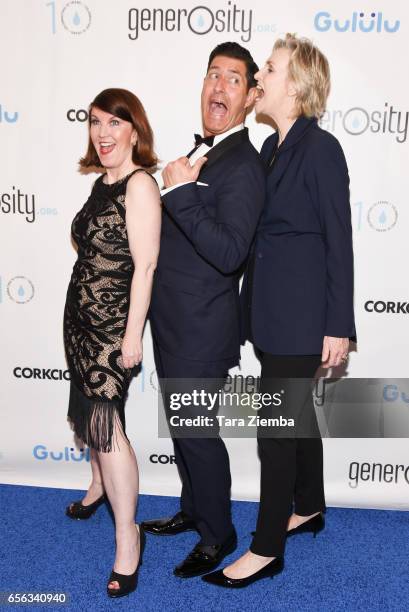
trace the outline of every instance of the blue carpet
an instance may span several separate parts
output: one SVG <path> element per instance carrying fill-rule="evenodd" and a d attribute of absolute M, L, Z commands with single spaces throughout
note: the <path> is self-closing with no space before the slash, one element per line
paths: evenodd
<path fill-rule="evenodd" d="M 73 521 L 65 517 L 64 508 L 71 500 L 81 498 L 77 491 L 57 489 L 0 485 L 0 500 L 2 527 L 2 552 L 0 560 L 0 591 L 37 592 L 64 591 L 70 595 L 70 605 L 25 606 L 34 610 L 71 610 L 75 611 L 132 610 L 151 612 L 280 611 L 302 612 L 371 611 L 403 611 L 409 609 L 409 514 L 404 512 L 342 509 L 328 509 L 326 529 L 314 540 L 311 534 L 304 534 L 288 540 L 285 572 L 274 578 L 261 581 L 244 590 L 230 591 L 204 584 L 199 578 L 182 580 L 172 576 L 172 569 L 190 551 L 197 539 L 196 533 L 188 533 L 173 537 L 161 538 L 149 535 L 137 591 L 124 599 L 108 601 L 104 591 L 114 554 L 114 534 L 112 521 L 105 505 L 88 521 Z M 230 559 L 248 547 L 257 512 L 257 504 L 249 502 L 233 502 L 234 521 L 240 538 L 239 549 Z M 177 508 L 177 501 L 174 497 L 140 496 L 138 520 L 172 514 Z"/>

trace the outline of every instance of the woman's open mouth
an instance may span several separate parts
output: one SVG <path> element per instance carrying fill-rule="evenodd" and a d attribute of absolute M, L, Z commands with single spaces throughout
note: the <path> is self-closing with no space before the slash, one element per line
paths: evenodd
<path fill-rule="evenodd" d="M 111 153 L 116 145 L 114 144 L 116 143 L 100 142 L 99 145 L 99 147 L 101 155 L 105 155 Z"/>

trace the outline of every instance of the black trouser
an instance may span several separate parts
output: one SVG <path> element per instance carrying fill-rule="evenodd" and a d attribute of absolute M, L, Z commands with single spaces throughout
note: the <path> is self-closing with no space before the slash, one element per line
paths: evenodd
<path fill-rule="evenodd" d="M 230 496 L 231 481 L 229 457 L 223 440 L 219 436 L 210 438 L 173 438 L 175 457 L 182 483 L 181 502 L 181 510 L 194 520 L 201 537 L 201 543 L 207 545 L 220 544 L 230 537 L 234 529 L 232 522 Z M 154 358 L 159 379 L 172 379 L 172 391 L 176 389 L 178 384 L 176 379 L 181 379 L 180 392 L 189 392 L 189 379 L 211 379 L 225 380 L 231 364 L 226 361 L 212 362 L 191 361 L 176 357 L 163 350 L 154 339 Z M 207 409 L 197 408 L 195 413 L 208 416 Z M 212 390 L 211 381 L 206 390 L 219 391 L 216 387 Z M 164 393 L 165 404 L 168 404 L 168 394 Z M 170 414 L 169 405 L 165 405 L 166 413 Z M 196 386 L 192 382 L 192 390 Z"/>
<path fill-rule="evenodd" d="M 269 557 L 283 556 L 285 547 L 287 524 L 294 505 L 294 512 L 305 517 L 325 509 L 323 474 L 323 458 L 322 441 L 320 437 L 298 438 L 258 437 L 258 444 L 261 466 L 260 501 L 256 532 L 249 550 L 256 554 Z M 300 398 L 300 385 L 295 394 L 288 379 L 300 378 L 306 380 L 299 382 L 304 389 L 301 415 L 314 422 L 316 435 L 319 436 L 313 404 L 311 390 L 313 377 L 321 361 L 321 355 L 291 356 L 282 356 L 261 353 L 262 366 L 260 391 L 265 392 L 276 390 L 278 378 L 280 391 L 283 385 L 287 397 Z"/>

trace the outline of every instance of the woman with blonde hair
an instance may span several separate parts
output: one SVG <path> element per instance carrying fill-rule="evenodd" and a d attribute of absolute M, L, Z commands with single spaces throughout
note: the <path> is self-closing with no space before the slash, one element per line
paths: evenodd
<path fill-rule="evenodd" d="M 203 577 L 206 582 L 230 588 L 244 587 L 260 579 L 273 576 L 283 570 L 286 537 L 303 532 L 311 532 L 315 535 L 324 528 L 323 451 L 311 396 L 311 382 L 319 366 L 328 368 L 337 366 L 347 359 L 350 339 L 355 337 L 353 305 L 353 255 L 348 170 L 342 149 L 336 138 L 319 127 L 318 120 L 324 111 L 330 88 L 329 62 L 311 41 L 289 34 L 277 41 L 263 68 L 255 76 L 260 93 L 255 108 L 258 116 L 268 117 L 276 127 L 276 132 L 265 141 L 261 153 L 267 172 L 266 200 L 242 289 L 243 341 L 252 340 L 261 361 L 261 392 L 284 391 L 284 411 L 295 417 L 296 433 L 268 434 L 258 429 L 258 444 L 261 466 L 260 504 L 255 535 L 248 551 L 228 567 Z"/>

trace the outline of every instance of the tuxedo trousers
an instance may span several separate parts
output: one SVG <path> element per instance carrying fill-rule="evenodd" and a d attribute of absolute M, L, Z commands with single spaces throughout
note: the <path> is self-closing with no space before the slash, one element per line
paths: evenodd
<path fill-rule="evenodd" d="M 259 352 L 262 367 L 261 372 L 260 391 L 266 393 L 277 391 L 277 384 L 292 401 L 300 402 L 300 406 L 290 406 L 292 412 L 299 414 L 301 418 L 307 417 L 312 424 L 313 437 L 261 437 L 258 431 L 258 447 L 261 466 L 260 500 L 256 531 L 250 547 L 251 552 L 262 556 L 275 557 L 284 555 L 288 519 L 292 512 L 306 517 L 320 511 L 325 511 L 325 504 L 323 474 L 323 450 L 312 399 L 312 380 L 321 362 L 321 355 L 283 356 Z M 294 383 L 290 379 L 303 379 Z"/>
<path fill-rule="evenodd" d="M 182 483 L 182 488 L 180 502 L 182 511 L 194 521 L 201 538 L 200 542 L 205 545 L 221 544 L 230 537 L 234 531 L 231 515 L 231 504 L 230 499 L 231 479 L 229 457 L 224 443 L 218 434 L 218 428 L 212 431 L 212 437 L 173 437 L 175 458 Z M 207 391 L 217 392 L 226 379 L 229 369 L 233 364 L 229 360 L 210 362 L 192 361 L 175 356 L 164 350 L 154 338 L 154 357 L 159 381 L 161 385 L 165 411 L 168 419 L 173 414 L 169 404 L 169 394 L 163 390 L 168 379 L 172 379 L 172 391 L 178 390 L 182 393 L 191 392 L 198 386 L 197 381 L 203 380 Z M 195 414 L 209 415 L 206 407 L 195 407 Z M 191 386 L 188 379 L 192 380 Z"/>

